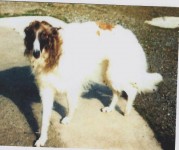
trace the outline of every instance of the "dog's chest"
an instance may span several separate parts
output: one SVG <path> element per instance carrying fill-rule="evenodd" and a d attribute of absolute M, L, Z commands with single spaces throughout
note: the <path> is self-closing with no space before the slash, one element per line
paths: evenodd
<path fill-rule="evenodd" d="M 62 92 L 65 91 L 66 87 L 63 80 L 61 78 L 59 74 L 55 72 L 50 73 L 41 75 L 36 78 L 38 85 L 42 87 L 49 87 L 53 89 L 58 92 Z"/>

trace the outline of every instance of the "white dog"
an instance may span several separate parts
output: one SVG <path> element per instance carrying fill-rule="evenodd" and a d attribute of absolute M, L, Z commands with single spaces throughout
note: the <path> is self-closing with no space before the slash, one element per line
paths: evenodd
<path fill-rule="evenodd" d="M 122 91 L 126 92 L 128 96 L 128 100 L 125 112 L 126 115 L 131 111 L 132 105 L 138 92 L 151 92 L 156 89 L 157 84 L 162 81 L 162 76 L 157 73 L 147 73 L 147 64 L 145 54 L 135 35 L 130 31 L 118 25 L 115 26 L 107 24 L 94 22 L 78 23 L 73 23 L 66 25 L 63 29 L 56 28 L 44 21 L 35 21 L 25 28 L 25 33 L 26 35 L 24 41 L 26 47 L 25 51 L 25 55 L 29 58 L 34 76 L 37 84 L 38 85 L 43 106 L 43 110 L 41 134 L 40 138 L 35 143 L 36 146 L 43 146 L 47 139 L 47 133 L 53 104 L 53 100 L 56 93 L 66 93 L 69 107 L 69 111 L 67 116 L 62 121 L 63 125 L 69 123 L 73 115 L 78 100 L 81 93 L 82 86 L 91 76 L 96 80 L 105 80 L 105 83 L 113 90 L 113 96 L 111 104 L 109 106 L 102 109 L 103 112 L 109 112 L 113 110 L 119 98 Z M 102 70 L 98 70 L 100 66 Z M 92 75 L 95 71 L 97 72 L 93 75 Z"/>

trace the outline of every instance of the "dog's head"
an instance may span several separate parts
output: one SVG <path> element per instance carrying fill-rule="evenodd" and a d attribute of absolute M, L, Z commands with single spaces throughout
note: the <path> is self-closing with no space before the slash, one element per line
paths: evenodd
<path fill-rule="evenodd" d="M 25 56 L 35 59 L 45 59 L 45 66 L 47 70 L 54 67 L 53 66 L 58 62 L 61 52 L 60 47 L 62 43 L 58 31 L 60 28 L 53 27 L 52 25 L 44 21 L 41 22 L 37 21 L 33 21 L 29 26 L 25 28 L 24 33 L 25 31 L 25 37 L 24 41 L 25 47 L 25 53 L 24 51 Z"/>

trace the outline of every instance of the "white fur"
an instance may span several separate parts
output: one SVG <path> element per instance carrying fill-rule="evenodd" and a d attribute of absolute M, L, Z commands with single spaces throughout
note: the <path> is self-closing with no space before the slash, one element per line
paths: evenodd
<path fill-rule="evenodd" d="M 104 30 L 98 27 L 98 25 L 94 22 L 87 22 L 85 23 L 71 23 L 61 30 L 59 31 L 60 37 L 63 41 L 62 48 L 62 54 L 60 58 L 59 65 L 53 70 L 48 73 L 36 72 L 34 71 L 35 76 L 39 87 L 43 105 L 43 117 L 41 134 L 40 139 L 36 142 L 36 146 L 43 146 L 47 138 L 47 133 L 52 106 L 55 93 L 66 93 L 69 106 L 69 113 L 61 122 L 65 124 L 69 123 L 72 117 L 77 104 L 78 99 L 82 91 L 82 86 L 90 80 L 96 81 L 98 82 L 106 79 L 108 85 L 112 90 L 114 95 L 110 106 L 101 110 L 104 112 L 109 112 L 113 110 L 120 96 L 120 91 L 125 91 L 128 95 L 128 102 L 126 108 L 125 114 L 129 114 L 131 110 L 133 102 L 138 92 L 148 92 L 156 89 L 155 85 L 162 81 L 162 76 L 157 73 L 151 74 L 147 72 L 147 63 L 144 51 L 133 33 L 129 30 L 117 25 L 111 30 Z M 40 58 L 34 61 L 34 63 L 44 63 L 44 61 L 39 61 L 43 58 Z M 107 67 L 105 67 L 105 61 L 107 61 Z"/>
<path fill-rule="evenodd" d="M 34 40 L 33 50 L 36 51 L 40 51 L 40 43 L 38 37 L 38 31 L 36 34 L 35 42 Z"/>

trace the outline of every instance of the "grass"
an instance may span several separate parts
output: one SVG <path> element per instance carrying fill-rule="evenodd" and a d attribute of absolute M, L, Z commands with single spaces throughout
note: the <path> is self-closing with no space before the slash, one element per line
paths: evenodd
<path fill-rule="evenodd" d="M 12 17 L 11 16 L 9 13 L 3 13 L 5 14 L 0 14 L 0 18 L 8 17 Z"/>
<path fill-rule="evenodd" d="M 33 15 L 46 15 L 46 11 L 45 11 L 42 9 L 33 9 L 35 10 L 30 10 L 25 13 L 25 15 L 29 16 L 31 15 L 35 16 Z"/>
<path fill-rule="evenodd" d="M 67 23 L 71 22 L 66 18 L 66 17 L 58 15 L 51 15 L 47 14 L 44 10 L 40 9 L 33 9 L 35 10 L 31 10 L 20 14 L 21 13 L 16 13 L 12 14 L 8 13 L 0 14 L 0 18 L 10 17 L 25 16 L 51 16 L 55 18 L 57 18 Z"/>

